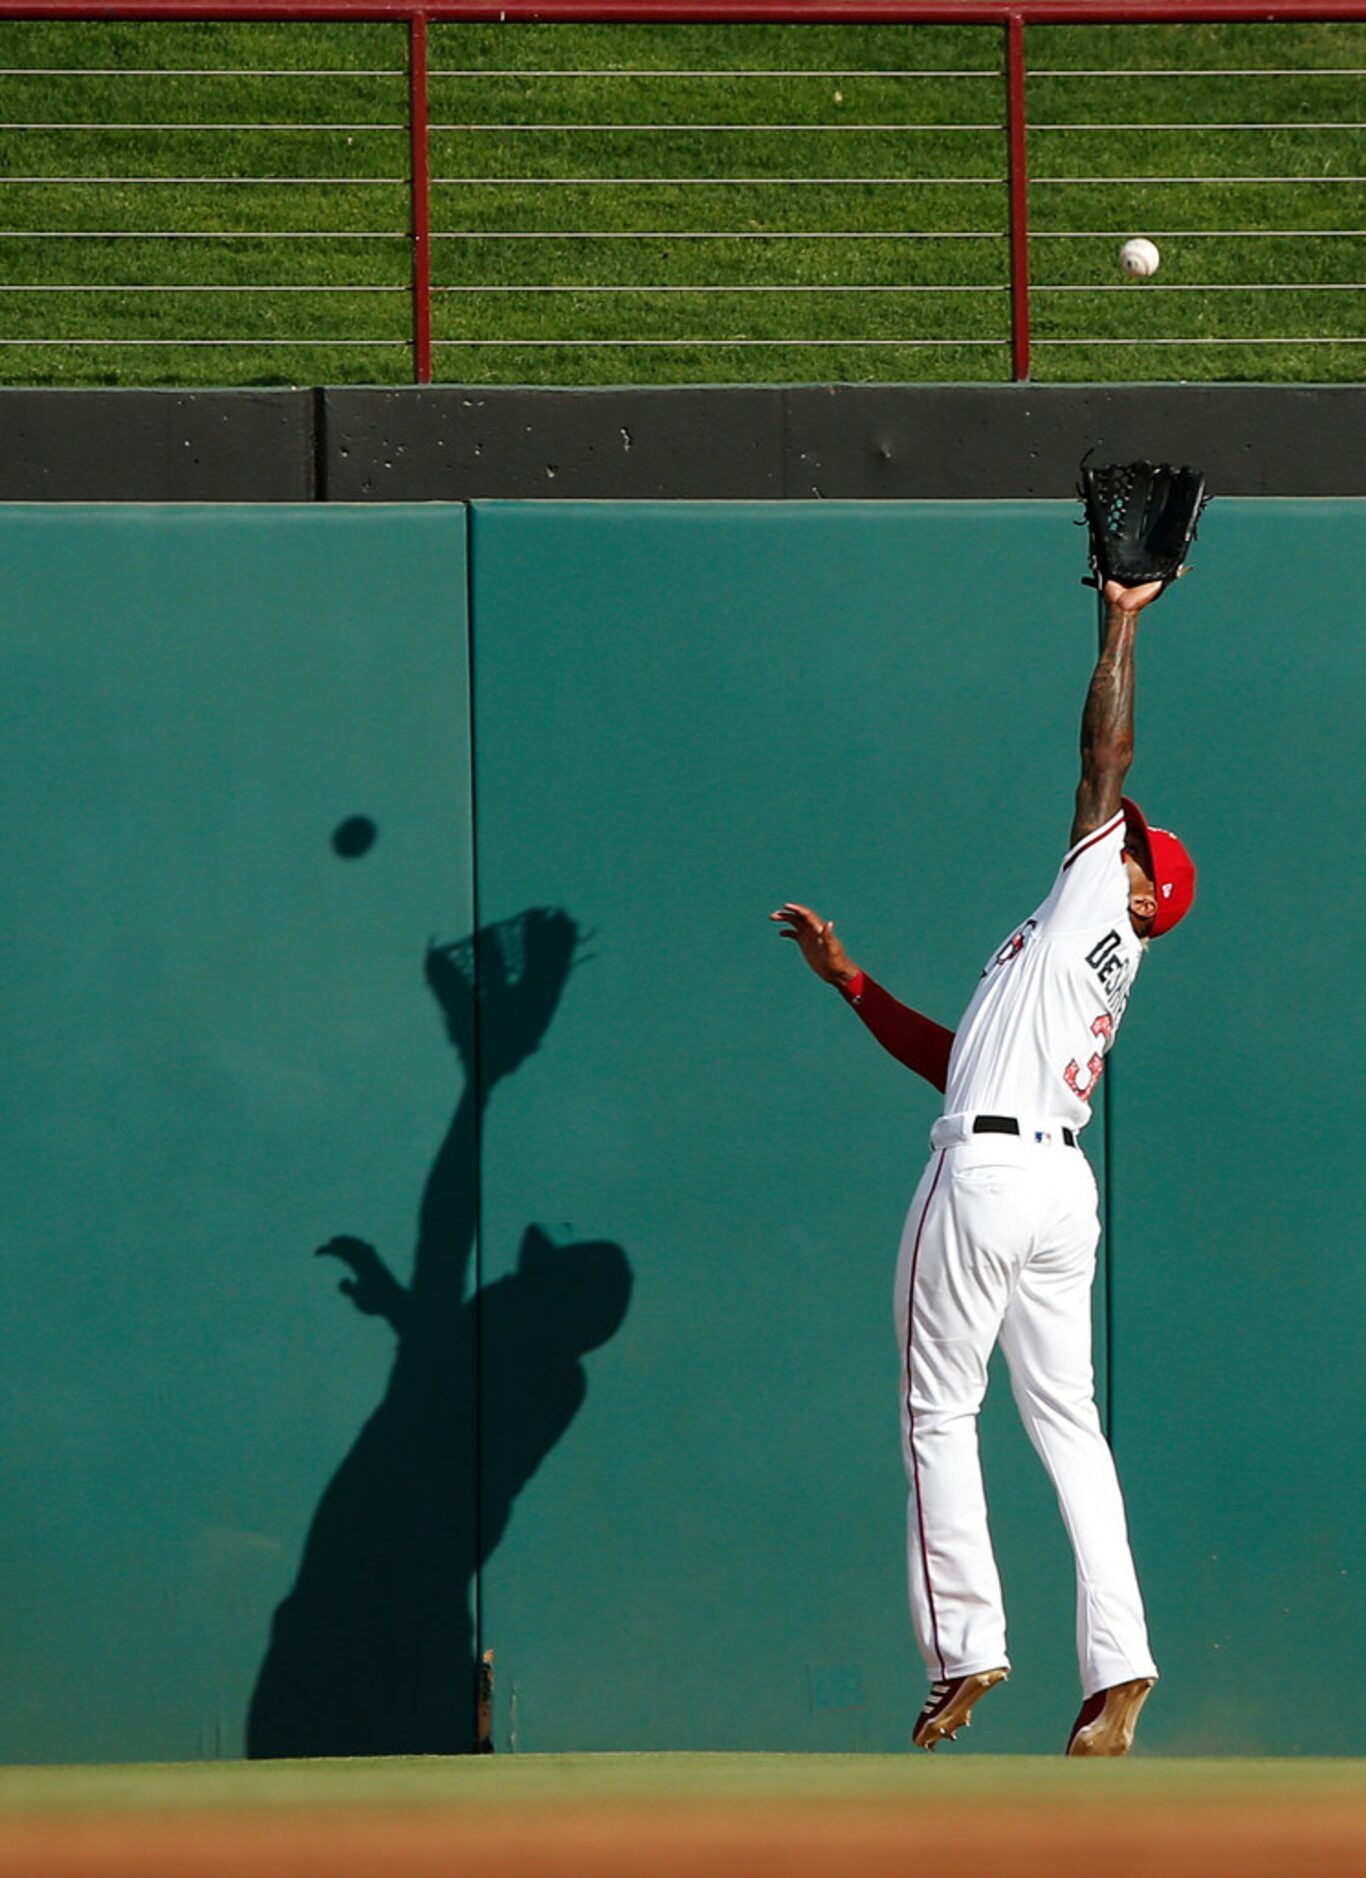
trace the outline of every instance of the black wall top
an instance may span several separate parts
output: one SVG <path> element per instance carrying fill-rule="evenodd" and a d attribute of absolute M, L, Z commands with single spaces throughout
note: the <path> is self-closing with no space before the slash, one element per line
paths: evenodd
<path fill-rule="evenodd" d="M 0 391 L 0 501 L 455 501 L 479 498 L 638 499 L 1058 499 L 1074 494 L 1079 459 L 1092 446 L 1111 460 L 1140 456 L 1198 464 L 1220 496 L 1366 495 L 1366 386 L 1146 385 L 1040 387 L 1023 384 L 578 389 L 455 387 L 347 388 L 313 391 Z"/>
<path fill-rule="evenodd" d="M 314 455 L 315 420 L 313 391 L 204 391 L 74 390 L 0 390 L 0 499 L 14 501 L 308 501 L 317 494 Z"/>

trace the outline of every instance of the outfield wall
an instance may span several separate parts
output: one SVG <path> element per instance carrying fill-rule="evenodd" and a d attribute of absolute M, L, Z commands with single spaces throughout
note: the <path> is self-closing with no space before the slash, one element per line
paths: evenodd
<path fill-rule="evenodd" d="M 2 510 L 10 1009 L 6 1366 L 1 1754 L 8 1761 L 209 1758 L 255 1752 L 446 1751 L 473 1741 L 472 1657 L 496 1651 L 495 1748 L 899 1749 L 922 1688 L 904 1612 L 891 1265 L 937 1098 L 889 1061 L 764 919 L 789 894 L 836 914 L 851 949 L 892 988 L 951 1023 L 990 948 L 1046 889 L 1069 823 L 1077 714 L 1095 639 L 1067 503 L 493 504 L 13 507 Z M 1148 959 L 1088 1144 L 1110 1212 L 1098 1313 L 1102 1377 L 1165 1682 L 1144 1723 L 1154 1753 L 1346 1754 L 1366 1747 L 1359 1678 L 1359 1092 L 1352 960 L 1362 889 L 1330 818 L 1360 783 L 1361 640 L 1335 591 L 1366 545 L 1366 503 L 1220 500 L 1203 523 L 1195 570 L 1145 625 L 1135 794 L 1185 833 L 1202 869 L 1196 914 Z M 1055 1509 L 998 1376 L 983 1438 L 1017 1671 L 973 1736 L 980 1751 L 1053 1752 L 1075 1709 L 1070 1561 Z M 374 1243 L 376 1260 L 312 1257 L 336 1233 Z M 476 958 L 443 949 L 478 925 L 495 933 Z"/>

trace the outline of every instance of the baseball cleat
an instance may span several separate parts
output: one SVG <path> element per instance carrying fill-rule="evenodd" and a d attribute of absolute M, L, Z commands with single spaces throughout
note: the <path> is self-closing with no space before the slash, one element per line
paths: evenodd
<path fill-rule="evenodd" d="M 1125 1682 L 1095 1694 L 1085 1700 L 1073 1726 L 1066 1751 L 1067 1756 L 1115 1757 L 1127 1754 L 1132 1747 L 1139 1713 L 1155 1681 L 1153 1677 Z"/>
<path fill-rule="evenodd" d="M 960 1727 L 970 1726 L 970 1712 L 979 1699 L 993 1687 L 1007 1679 L 1009 1671 L 1003 1667 L 956 1678 L 934 1682 L 927 1700 L 920 1713 L 912 1733 L 912 1744 L 932 1753 L 943 1738 L 955 1739 Z"/>

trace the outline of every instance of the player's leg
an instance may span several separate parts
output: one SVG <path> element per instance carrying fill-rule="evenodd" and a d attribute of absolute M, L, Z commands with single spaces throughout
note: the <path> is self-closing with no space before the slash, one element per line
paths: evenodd
<path fill-rule="evenodd" d="M 999 1249 L 1012 1213 L 1000 1190 L 1012 1171 L 973 1163 L 971 1149 L 955 1148 L 938 1153 L 927 1168 L 908 1215 L 898 1265 L 895 1318 L 901 1350 L 901 1425 L 908 1486 L 908 1582 L 913 1625 L 933 1683 L 1007 1668 L 1004 1610 L 989 1533 L 978 1451 L 977 1418 L 987 1382 L 987 1365 L 1015 1274 L 1011 1255 Z"/>
<path fill-rule="evenodd" d="M 1112 1454 L 1102 1431 L 1095 1401 L 1092 1357 L 1091 1290 L 1099 1232 L 1092 1175 L 1079 1151 L 1058 1149 L 1039 1168 L 1060 1199 L 1023 1270 L 1004 1315 L 1000 1336 L 1022 1420 L 1052 1479 L 1077 1562 L 1077 1646 L 1084 1696 L 1156 1675 L 1127 1530 L 1125 1511 Z"/>

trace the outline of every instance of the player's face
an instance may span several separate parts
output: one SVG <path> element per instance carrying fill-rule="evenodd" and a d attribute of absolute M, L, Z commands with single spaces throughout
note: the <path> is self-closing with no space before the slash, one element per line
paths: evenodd
<path fill-rule="evenodd" d="M 1129 911 L 1131 923 L 1137 936 L 1145 939 L 1150 935 L 1156 910 L 1155 885 L 1149 870 L 1151 865 L 1147 844 L 1138 830 L 1126 832 L 1126 845 L 1123 855 L 1129 878 Z"/>

